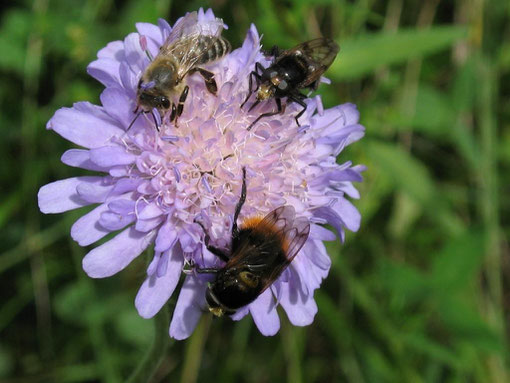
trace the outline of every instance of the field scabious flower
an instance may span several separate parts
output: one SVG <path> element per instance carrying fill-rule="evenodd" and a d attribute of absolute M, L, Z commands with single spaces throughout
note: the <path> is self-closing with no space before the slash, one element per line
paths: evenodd
<path fill-rule="evenodd" d="M 173 294 L 187 263 L 203 267 L 221 267 L 222 263 L 205 248 L 202 229 L 195 221 L 198 217 L 211 236 L 211 244 L 221 248 L 228 248 L 235 205 L 241 196 L 242 168 L 246 168 L 248 192 L 239 220 L 255 215 L 264 215 L 281 205 L 293 205 L 297 216 L 309 218 L 311 226 L 309 238 L 299 254 L 278 280 L 252 303 L 238 311 L 232 318 L 237 321 L 249 313 L 263 335 L 274 335 L 279 329 L 280 323 L 276 307 L 281 305 L 293 325 L 303 326 L 311 323 L 317 311 L 313 295 L 328 273 L 331 262 L 322 241 L 335 241 L 336 235 L 321 225 L 327 223 L 334 227 L 343 241 L 345 229 L 356 231 L 360 224 L 360 215 L 346 197 L 360 198 L 352 183 L 361 181 L 362 166 L 353 166 L 349 161 L 337 165 L 336 158 L 345 146 L 363 137 L 364 128 L 358 124 L 359 114 L 354 104 L 344 104 L 323 111 L 319 96 L 306 100 L 307 110 L 300 119 L 301 127 L 296 126 L 294 116 L 302 108 L 290 103 L 285 113 L 262 119 L 249 131 L 245 128 L 262 113 L 274 110 L 274 101 L 263 102 L 250 111 L 239 108 L 248 92 L 248 78 L 257 61 L 266 66 L 270 63 L 260 51 L 260 39 L 255 26 L 251 27 L 242 46 L 207 68 L 213 72 L 218 86 L 217 97 L 206 91 L 203 79 L 197 74 L 186 79 L 191 89 L 177 127 L 164 121 L 158 132 L 152 119 L 141 117 L 127 130 L 135 115 L 137 82 L 149 62 L 140 42 L 155 56 L 172 28 L 163 19 L 156 25 L 141 23 L 136 25 L 138 32 L 129 35 L 122 41 L 111 42 L 98 53 L 98 59 L 89 65 L 88 72 L 105 86 L 99 107 L 83 101 L 58 110 L 46 126 L 84 149 L 70 149 L 63 154 L 61 161 L 68 165 L 101 173 L 100 175 L 75 177 L 54 182 L 42 187 L 39 192 L 39 206 L 43 213 L 58 213 L 92 204 L 98 205 L 73 224 L 70 235 L 82 246 L 90 245 L 113 232 L 118 232 L 113 238 L 90 251 L 83 259 L 83 269 L 92 278 L 109 277 L 125 268 L 146 249 L 154 243 L 154 256 L 147 269 L 147 275 L 135 299 L 136 308 L 142 317 L 149 318 L 155 315 Z M 170 335 L 178 340 L 188 337 L 207 308 L 205 298 L 208 276 L 186 272 L 170 325 Z M 198 14 L 199 22 L 215 19 L 212 10 Z"/>

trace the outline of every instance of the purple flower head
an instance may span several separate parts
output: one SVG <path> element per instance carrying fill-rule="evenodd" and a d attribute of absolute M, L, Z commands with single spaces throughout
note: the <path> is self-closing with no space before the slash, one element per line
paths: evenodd
<path fill-rule="evenodd" d="M 262 113 L 274 110 L 274 99 L 262 102 L 250 111 L 239 108 L 248 93 L 248 78 L 257 61 L 266 66 L 271 62 L 260 52 L 260 39 L 255 26 L 251 27 L 242 46 L 206 68 L 214 73 L 218 89 L 216 96 L 207 91 L 202 77 L 196 73 L 186 78 L 190 91 L 177 127 L 164 118 L 158 132 L 152 118 L 144 114 L 128 129 L 135 116 L 137 83 L 150 62 L 142 44 L 154 58 L 171 30 L 166 21 L 160 20 L 157 25 L 137 23 L 138 33 L 129 34 L 124 40 L 111 42 L 98 53 L 98 59 L 89 65 L 88 73 L 105 85 L 100 106 L 84 102 L 58 110 L 46 126 L 84 149 L 70 149 L 63 154 L 61 161 L 68 165 L 98 172 L 96 176 L 73 177 L 44 185 L 39 192 L 39 206 L 43 213 L 58 213 L 92 204 L 97 206 L 73 224 L 70 235 L 82 246 L 90 245 L 112 232 L 117 232 L 112 239 L 93 249 L 83 258 L 83 269 L 92 278 L 104 278 L 119 272 L 150 246 L 154 246 L 154 256 L 147 269 L 147 276 L 136 297 L 135 306 L 143 318 L 153 317 L 173 294 L 180 278 L 184 278 L 170 325 L 170 336 L 182 340 L 191 334 L 201 315 L 207 312 L 205 293 L 210 276 L 194 273 L 183 274 L 183 268 L 190 264 L 208 268 L 220 268 L 224 263 L 205 248 L 203 230 L 194 220 L 199 219 L 206 229 L 215 247 L 229 249 L 234 211 L 241 194 L 242 168 L 246 169 L 247 198 L 240 214 L 239 224 L 248 217 L 262 216 L 283 205 L 294 206 L 296 217 L 309 219 L 310 233 L 304 246 L 281 276 L 252 303 L 240 309 L 232 318 L 237 321 L 250 313 L 262 335 L 274 335 L 280 327 L 276 306 L 281 305 L 294 325 L 303 326 L 311 323 L 317 311 L 313 295 L 328 273 L 331 262 L 322 241 L 335 241 L 335 234 L 321 225 L 327 223 L 334 227 L 343 241 L 345 229 L 356 231 L 360 224 L 360 214 L 346 197 L 360 198 L 352 182 L 360 182 L 364 166 L 353 166 L 349 161 L 337 165 L 336 158 L 342 149 L 363 136 L 364 128 L 358 124 L 359 114 L 354 104 L 345 104 L 324 110 L 318 96 L 306 100 L 307 108 L 297 127 L 294 117 L 302 108 L 291 102 L 284 113 L 262 119 L 249 131 L 245 128 Z M 212 11 L 199 10 L 199 24 L 215 20 Z"/>

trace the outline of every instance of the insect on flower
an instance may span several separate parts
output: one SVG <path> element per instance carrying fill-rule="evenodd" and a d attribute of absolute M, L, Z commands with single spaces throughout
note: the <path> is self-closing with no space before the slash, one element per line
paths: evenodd
<path fill-rule="evenodd" d="M 160 49 L 159 53 L 145 70 L 138 83 L 137 92 L 137 106 L 135 113 L 140 109 L 131 125 L 141 113 L 151 112 L 155 107 L 159 112 L 162 119 L 166 112 L 171 108 L 170 121 L 177 122 L 177 118 L 182 114 L 185 102 L 190 88 L 184 82 L 185 77 L 197 72 L 204 78 L 207 90 L 212 94 L 216 96 L 217 86 L 213 73 L 199 66 L 214 62 L 226 55 L 231 50 L 231 43 L 220 35 L 223 28 L 223 20 L 219 18 L 205 22 L 199 23 L 197 12 L 192 12 L 183 17 L 174 27 Z M 147 56 L 151 57 L 146 49 Z"/>
<path fill-rule="evenodd" d="M 168 334 L 174 339 L 185 339 L 191 335 L 208 305 L 218 313 L 236 311 L 229 319 L 250 318 L 263 336 L 275 335 L 280 329 L 280 308 L 294 326 L 310 326 L 319 311 L 314 297 L 330 270 L 332 262 L 324 242 L 345 239 L 345 231 L 358 231 L 362 217 L 351 201 L 360 197 L 355 184 L 362 181 L 363 165 L 353 165 L 343 150 L 363 137 L 365 129 L 359 122 L 360 113 L 354 104 L 348 103 L 322 110 L 319 97 L 305 100 L 307 109 L 298 122 L 311 127 L 297 134 L 294 117 L 301 109 L 296 102 L 296 111 L 275 115 L 262 120 L 267 127 L 262 134 L 253 134 L 245 128 L 260 115 L 275 109 L 274 102 L 263 102 L 251 113 L 238 113 L 248 91 L 248 78 L 257 61 L 267 67 L 256 26 L 251 26 L 242 45 L 210 67 L 198 65 L 214 72 L 218 95 L 212 97 L 205 81 L 197 75 L 182 79 L 189 89 L 179 129 L 170 120 L 171 109 L 161 109 L 165 114 L 160 126 L 161 134 L 155 134 L 153 122 L 140 117 L 131 130 L 134 105 L 138 103 L 138 82 L 150 64 L 145 58 L 147 45 L 154 58 L 173 29 L 163 19 L 158 24 L 136 23 L 137 31 L 118 41 L 112 41 L 98 52 L 98 58 L 88 65 L 88 73 L 104 85 L 100 105 L 83 102 L 58 109 L 46 127 L 73 144 L 61 157 L 64 164 L 89 171 L 85 177 L 78 174 L 43 185 L 38 194 L 39 207 L 44 214 L 54 214 L 90 206 L 72 226 L 70 235 L 81 246 L 91 246 L 82 263 L 84 272 L 91 278 L 108 278 L 129 268 L 142 278 L 137 268 L 145 262 L 133 262 L 137 257 L 152 256 L 133 304 L 142 318 L 153 318 L 172 298 L 176 298 Z M 219 26 L 213 11 L 200 9 L 197 13 L 202 35 L 215 35 L 210 26 Z M 232 289 L 246 287 L 233 302 L 226 300 L 226 282 L 231 282 Z M 216 269 L 209 274 L 183 273 L 188 265 Z M 177 109 L 180 93 L 172 91 L 173 100 Z M 221 248 L 223 263 L 210 245 Z M 245 193 L 243 199 L 243 166 L 246 170 Z M 173 30 L 183 28 L 181 18 Z M 206 236 L 197 219 L 207 227 Z M 159 117 L 158 111 L 152 107 L 153 117 Z M 329 224 L 338 234 L 331 231 L 325 224 Z M 138 105 L 148 111 L 150 106 Z"/>
<path fill-rule="evenodd" d="M 262 118 L 271 116 L 284 112 L 285 108 L 281 103 L 281 98 L 287 97 L 287 102 L 296 102 L 304 108 L 295 116 L 296 124 L 300 126 L 298 119 L 305 111 L 307 107 L 303 100 L 308 97 L 299 91 L 306 88 L 316 90 L 319 84 L 321 75 L 327 70 L 334 60 L 339 50 L 339 46 L 332 40 L 327 38 L 318 38 L 300 44 L 291 49 L 282 51 L 276 46 L 272 49 L 270 54 L 274 57 L 273 63 L 268 68 L 264 68 L 260 62 L 255 63 L 255 71 L 251 72 L 249 80 L 249 92 L 241 107 L 247 102 L 253 91 L 253 78 L 257 85 L 256 90 L 256 100 L 250 108 L 250 112 L 261 101 L 274 98 L 277 106 L 277 111 L 264 113 L 257 117 L 246 129 L 250 130 Z"/>
<path fill-rule="evenodd" d="M 222 269 L 209 268 L 195 269 L 200 273 L 215 273 L 215 280 L 210 283 L 206 291 L 206 300 L 212 313 L 217 316 L 232 315 L 240 308 L 252 302 L 272 284 L 290 264 L 306 242 L 310 231 L 310 224 L 306 218 L 295 218 L 295 209 L 291 206 L 281 206 L 269 213 L 264 218 L 254 217 L 246 220 L 239 229 L 236 223 L 246 198 L 246 172 L 243 167 L 243 180 L 241 196 L 236 206 L 233 222 L 230 255 L 219 249 L 209 244 L 210 238 L 205 229 L 199 221 L 194 221 L 203 228 L 205 235 L 204 241 L 208 250 L 227 263 Z"/>

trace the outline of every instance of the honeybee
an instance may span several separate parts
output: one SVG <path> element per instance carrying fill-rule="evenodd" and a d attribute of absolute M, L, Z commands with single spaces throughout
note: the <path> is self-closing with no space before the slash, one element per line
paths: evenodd
<path fill-rule="evenodd" d="M 142 113 L 151 112 L 155 107 L 159 112 L 162 118 L 168 110 L 171 110 L 170 121 L 175 121 L 182 114 L 184 105 L 190 89 L 184 82 L 186 76 L 197 72 L 204 78 L 207 90 L 215 96 L 217 91 L 217 86 L 213 73 L 201 67 L 201 66 L 219 59 L 228 53 L 232 47 L 229 41 L 222 37 L 223 22 L 220 18 L 210 21 L 198 21 L 197 11 L 187 14 L 178 21 L 161 47 L 157 55 L 143 73 L 138 83 L 137 92 L 137 106 L 135 113 L 140 109 L 135 119 Z"/>
<path fill-rule="evenodd" d="M 252 302 L 272 284 L 290 264 L 307 240 L 310 229 L 310 224 L 306 218 L 295 218 L 295 211 L 293 207 L 288 205 L 279 207 L 263 217 L 253 217 L 244 221 L 240 228 L 236 225 L 239 215 L 246 198 L 246 172 L 243 167 L 243 180 L 241 196 L 236 206 L 233 223 L 231 238 L 231 244 L 229 254 L 209 244 L 210 238 L 202 224 L 195 220 L 202 228 L 205 234 L 204 242 L 208 250 L 227 263 L 220 269 L 211 268 L 195 269 L 200 273 L 215 273 L 215 280 L 209 284 L 206 293 L 206 300 L 210 310 L 215 316 L 232 315 L 240 308 Z"/>
<path fill-rule="evenodd" d="M 277 106 L 277 111 L 261 114 L 247 129 L 249 130 L 262 118 L 285 112 L 285 104 L 282 108 L 281 98 L 287 97 L 287 102 L 295 102 L 304 108 L 295 116 L 296 124 L 300 126 L 298 119 L 307 110 L 304 100 L 307 96 L 299 91 L 306 88 L 316 90 L 320 82 L 320 77 L 331 65 L 339 51 L 339 46 L 330 38 L 318 38 L 300 44 L 288 50 L 281 50 L 276 46 L 272 49 L 270 54 L 274 57 L 272 64 L 265 69 L 260 62 L 255 64 L 255 71 L 251 72 L 249 79 L 249 92 L 241 107 L 247 102 L 253 92 L 254 78 L 256 83 L 256 100 L 249 110 L 251 110 L 261 101 L 274 98 Z"/>

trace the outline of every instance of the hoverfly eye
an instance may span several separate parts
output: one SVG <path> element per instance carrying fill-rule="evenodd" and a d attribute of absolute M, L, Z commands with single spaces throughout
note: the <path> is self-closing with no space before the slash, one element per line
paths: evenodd
<path fill-rule="evenodd" d="M 239 277 L 243 283 L 252 288 L 257 287 L 257 286 L 259 282 L 259 277 L 252 273 L 247 271 L 244 271 L 239 274 Z"/>
<path fill-rule="evenodd" d="M 163 108 L 168 109 L 170 107 L 170 103 L 168 99 L 166 97 L 162 97 L 161 100 L 161 104 Z"/>

